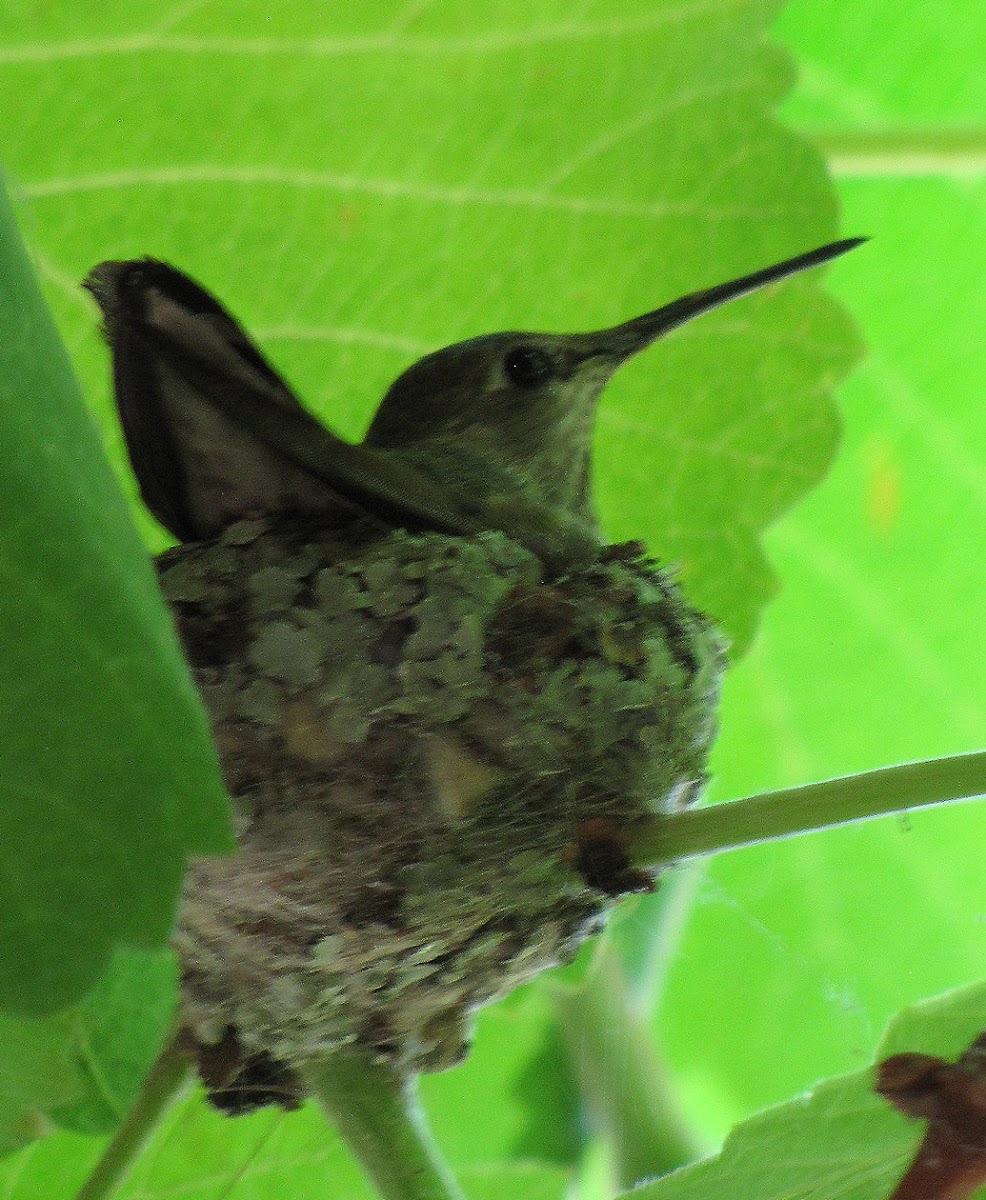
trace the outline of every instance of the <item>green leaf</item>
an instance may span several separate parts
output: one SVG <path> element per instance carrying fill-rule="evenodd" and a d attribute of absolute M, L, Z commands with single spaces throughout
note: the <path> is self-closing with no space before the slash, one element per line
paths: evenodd
<path fill-rule="evenodd" d="M 146 561 L 39 293 L 5 199 L 0 197 L 0 507 L 0 762 L 0 1002 L 28 1016 L 49 1013 L 76 998 L 96 981 L 116 943 L 152 948 L 167 939 L 186 854 L 226 848 L 226 805 L 206 725 Z"/>
<path fill-rule="evenodd" d="M 906 1167 L 924 1133 L 924 1123 L 908 1121 L 872 1091 L 873 1072 L 869 1069 L 820 1084 L 812 1093 L 751 1118 L 730 1134 L 720 1155 L 634 1191 L 634 1200 L 787 1200 L 802 1196 L 814 1200 L 884 1200 Z M 986 984 L 933 999 L 901 1014 L 892 1024 L 881 1045 L 877 1060 L 902 1051 L 919 1051 L 953 1060 L 986 1025 Z"/>
<path fill-rule="evenodd" d="M 93 394 L 106 389 L 88 312 L 72 283 L 101 258 L 152 254 L 175 262 L 213 289 L 254 329 L 312 406 L 346 435 L 363 428 L 390 379 L 418 355 L 459 338 L 499 328 L 593 328 L 645 311 L 676 296 L 817 245 L 836 233 L 835 199 L 817 154 L 776 126 L 770 114 L 792 78 L 787 58 L 762 40 L 763 0 L 676 6 L 641 0 L 622 5 L 618 20 L 601 4 L 574 15 L 565 0 L 406 10 L 402 0 L 318 12 L 299 2 L 280 6 L 275 17 L 257 0 L 174 11 L 168 2 L 106 4 L 88 17 L 85 40 L 67 9 L 50 16 L 41 42 L 30 0 L 15 0 L 0 64 L 4 152 L 19 181 L 62 324 Z M 680 563 L 692 594 L 743 646 L 775 584 L 759 544 L 760 531 L 824 475 L 835 447 L 837 425 L 829 391 L 856 354 L 855 338 L 814 274 L 710 316 L 629 367 L 604 403 L 599 429 L 599 495 L 610 534 L 648 538 L 659 553 Z"/>
<path fill-rule="evenodd" d="M 0 1155 L 6 1154 L 48 1134 L 52 1130 L 46 1112 L 71 1098 L 78 1081 L 72 1060 L 73 1022 L 71 1015 L 62 1014 L 40 1019 L 0 1014 L 0 1044 L 3 1048 L 3 1066 L 0 1072 Z"/>
<path fill-rule="evenodd" d="M 314 1104 L 290 1114 L 272 1108 L 232 1120 L 211 1107 L 198 1092 L 180 1101 L 154 1134 L 134 1172 L 119 1193 L 119 1200 L 166 1200 L 179 1191 L 184 1200 L 262 1200 L 281 1195 L 297 1200 L 371 1200 L 374 1195 L 352 1158 Z M 90 1172 L 103 1146 L 98 1140 L 60 1132 L 0 1163 L 0 1188 L 5 1200 L 47 1200 L 72 1196 Z M 555 1200 L 563 1195 L 568 1173 L 556 1167 L 532 1161 L 490 1159 L 463 1167 L 459 1174 L 469 1200 L 490 1200 L 494 1197 L 523 1197 L 527 1200 Z"/>
<path fill-rule="evenodd" d="M 800 84 L 785 111 L 799 126 L 840 132 L 882 129 L 896 134 L 900 146 L 913 128 L 927 133 L 930 145 L 949 146 L 949 134 L 960 129 L 970 134 L 983 128 L 983 92 L 978 49 L 986 35 L 986 11 L 977 0 L 955 0 L 949 9 L 950 21 L 942 22 L 932 7 L 917 5 L 890 6 L 869 0 L 865 14 L 873 19 L 854 22 L 850 38 L 837 9 L 807 0 L 795 0 L 781 10 L 774 32 L 797 50 L 801 71 Z M 902 176 L 913 176 L 921 169 L 918 163 L 901 163 Z"/>
<path fill-rule="evenodd" d="M 118 952 L 99 984 L 77 1007 L 49 1017 L 27 1018 L 0 1014 L 0 1044 L 3 1048 L 3 1063 L 0 1072 L 0 1155 L 51 1133 L 51 1123 L 89 1133 L 104 1133 L 113 1129 L 132 1102 L 149 1067 L 161 1047 L 173 1014 L 176 981 L 173 956 L 166 951 L 149 954 Z"/>
<path fill-rule="evenodd" d="M 519 1161 L 492 1162 L 485 1165 L 464 1169 L 460 1174 L 468 1200 L 502 1200 L 506 1197 L 528 1200 L 559 1200 L 566 1195 L 569 1181 L 568 1173 L 558 1168 L 536 1161 L 523 1159 Z"/>
<path fill-rule="evenodd" d="M 61 1127 L 84 1133 L 103 1134 L 113 1130 L 131 1105 L 150 1066 L 161 1049 L 171 1028 L 177 990 L 177 970 L 173 954 L 169 950 L 152 953 L 118 952 L 105 975 L 77 1008 L 73 1028 L 72 1054 L 80 1082 L 72 1101 L 53 1108 L 49 1114 Z"/>
<path fill-rule="evenodd" d="M 119 1194 L 121 1200 L 162 1200 L 177 1188 L 187 1200 L 256 1200 L 280 1193 L 301 1200 L 329 1195 L 335 1200 L 371 1200 L 372 1195 L 358 1168 L 313 1104 L 290 1116 L 275 1108 L 232 1120 L 214 1109 L 197 1093 L 179 1102 L 155 1133 L 134 1172 Z M 61 1132 L 0 1164 L 0 1182 L 7 1200 L 45 1200 L 73 1195 L 87 1176 L 103 1147 L 98 1140 Z"/>
<path fill-rule="evenodd" d="M 529 985 L 479 1014 L 474 1048 L 466 1061 L 455 1070 L 421 1077 L 421 1095 L 430 1121 L 446 1154 L 455 1164 L 482 1164 L 492 1159 L 529 1158 L 571 1166 L 576 1163 L 583 1138 L 579 1098 L 559 1043 L 550 996 L 538 985 Z"/>

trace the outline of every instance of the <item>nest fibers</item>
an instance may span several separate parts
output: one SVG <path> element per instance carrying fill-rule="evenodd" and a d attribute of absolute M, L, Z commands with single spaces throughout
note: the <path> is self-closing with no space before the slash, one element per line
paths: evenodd
<path fill-rule="evenodd" d="M 723 648 L 712 630 L 636 545 L 601 550 L 595 562 L 550 579 L 534 554 L 496 531 L 469 538 L 395 532 L 368 547 L 341 546 L 331 535 L 282 521 L 238 521 L 213 542 L 178 546 L 159 560 L 161 583 L 206 706 L 238 821 L 238 854 L 193 862 L 174 943 L 181 960 L 183 1032 L 216 1103 L 232 1112 L 269 1102 L 296 1103 L 302 1089 L 294 1069 L 356 1042 L 402 1072 L 442 1070 L 464 1057 L 473 1010 L 573 955 L 619 894 L 652 886 L 649 875 L 629 864 L 623 847 L 635 821 L 689 801 L 700 785 L 713 727 Z"/>

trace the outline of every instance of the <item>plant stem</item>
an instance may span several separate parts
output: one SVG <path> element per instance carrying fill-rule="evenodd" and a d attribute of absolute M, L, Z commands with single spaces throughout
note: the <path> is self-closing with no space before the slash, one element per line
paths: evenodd
<path fill-rule="evenodd" d="M 981 178 L 986 170 L 986 134 L 978 128 L 946 129 L 904 127 L 880 129 L 832 129 L 815 131 L 809 135 L 826 158 L 833 173 L 844 178 L 939 176 L 958 178 Z"/>
<path fill-rule="evenodd" d="M 902 811 L 986 795 L 986 750 L 950 757 L 899 765 L 678 813 L 657 815 L 634 834 L 629 854 L 635 863 L 657 865 L 793 836 Z"/>
<path fill-rule="evenodd" d="M 384 1200 L 463 1200 L 463 1195 L 432 1138 L 417 1099 L 415 1078 L 403 1078 L 386 1065 L 376 1062 L 367 1054 L 354 1048 L 334 1052 L 305 1072 L 307 1083 Z"/>
<path fill-rule="evenodd" d="M 650 1034 L 636 1004 L 632 1001 L 623 970 L 611 945 L 604 944 L 595 958 L 592 970 L 580 986 L 558 985 L 553 990 L 554 1008 L 593 1128 L 609 1140 L 621 1190 L 629 1188 L 643 1180 L 666 1173 L 696 1158 L 700 1152 L 681 1116 Z"/>
<path fill-rule="evenodd" d="M 108 1200 L 123 1183 L 151 1137 L 191 1077 L 191 1064 L 186 1054 L 172 1040 L 161 1053 L 149 1072 L 135 1101 L 84 1184 L 76 1196 L 76 1200 Z"/>

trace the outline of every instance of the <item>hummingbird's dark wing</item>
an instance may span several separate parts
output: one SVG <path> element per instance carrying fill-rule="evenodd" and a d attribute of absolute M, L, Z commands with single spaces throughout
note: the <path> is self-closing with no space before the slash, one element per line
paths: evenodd
<path fill-rule="evenodd" d="M 455 497 L 393 454 L 346 443 L 308 414 L 230 314 L 212 296 L 178 270 L 152 258 L 99 264 L 84 281 L 103 311 L 105 333 L 112 354 L 115 397 L 131 461 L 147 508 L 180 541 L 204 540 L 247 512 L 322 514 L 348 502 L 389 524 L 464 534 L 478 528 L 464 498 Z"/>

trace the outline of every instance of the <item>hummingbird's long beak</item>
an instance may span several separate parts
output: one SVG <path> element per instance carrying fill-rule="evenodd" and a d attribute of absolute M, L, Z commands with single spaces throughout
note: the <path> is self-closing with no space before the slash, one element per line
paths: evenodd
<path fill-rule="evenodd" d="M 586 357 L 600 356 L 613 359 L 619 364 L 642 350 L 659 337 L 709 311 L 780 280 L 838 257 L 869 239 L 852 238 L 834 242 L 739 278 L 682 297 L 658 309 L 592 336 L 594 348 Z"/>

